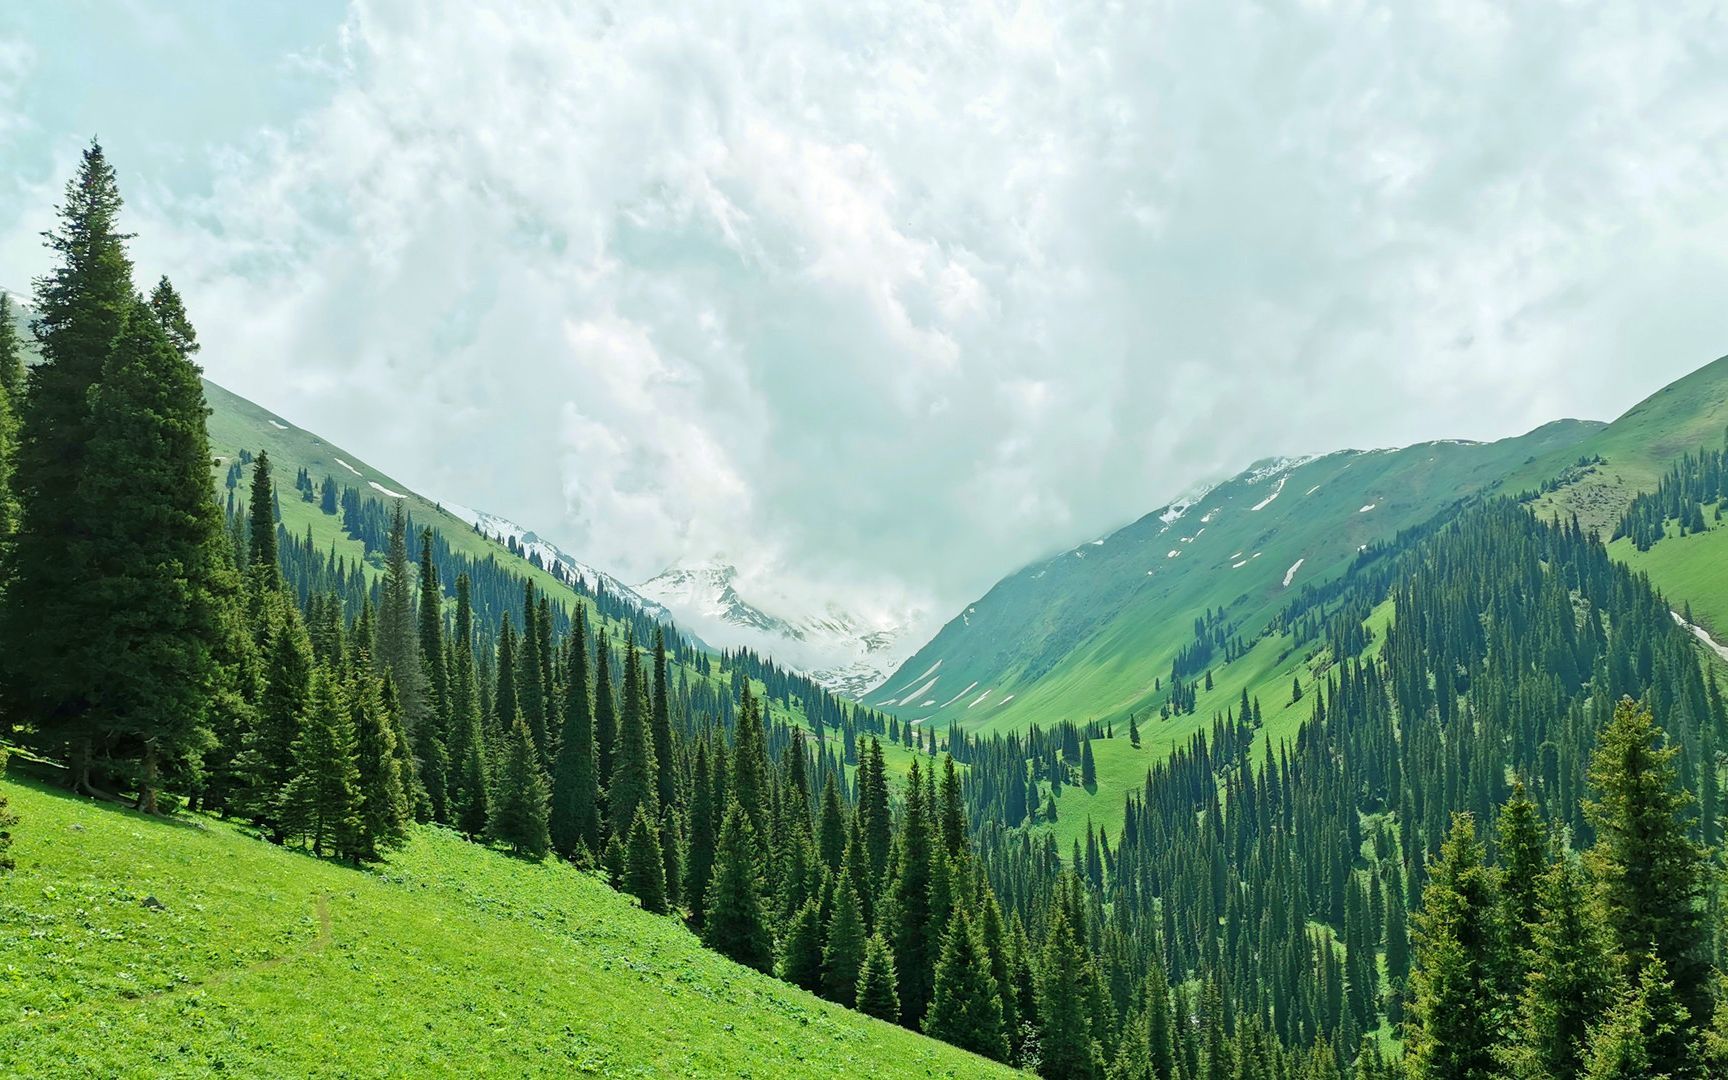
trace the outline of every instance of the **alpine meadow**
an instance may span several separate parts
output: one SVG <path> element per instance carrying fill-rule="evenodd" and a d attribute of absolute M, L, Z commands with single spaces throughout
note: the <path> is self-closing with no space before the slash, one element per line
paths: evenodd
<path fill-rule="evenodd" d="M 744 14 L 483 0 L 475 7 L 337 0 L 291 12 L 169 2 L 94 28 L 42 4 L 0 15 L 0 270 L 0 321 L 0 1075 L 11 1077 L 1046 1077 L 1052 1080 L 1728 1080 L 1728 358 L 1695 366 L 1728 344 L 1728 88 L 1703 57 L 1728 33 L 1693 13 L 1382 12 L 1002 6 Z M 139 90 L 182 62 L 188 89 Z"/>

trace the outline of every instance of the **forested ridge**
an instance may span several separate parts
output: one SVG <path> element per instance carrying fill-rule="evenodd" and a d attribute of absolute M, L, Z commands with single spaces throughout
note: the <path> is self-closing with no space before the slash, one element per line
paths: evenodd
<path fill-rule="evenodd" d="M 612 597 L 590 594 L 568 608 L 499 564 L 461 556 L 401 510 L 301 474 L 283 494 L 266 455 L 240 454 L 214 486 L 192 322 L 167 278 L 137 294 L 112 166 L 92 144 L 49 236 L 57 266 L 36 285 L 40 362 L 24 374 L 15 340 L 0 336 L 0 527 L 5 535 L 0 671 L 5 734 L 55 764 L 73 789 L 167 814 L 184 805 L 252 824 L 262 839 L 356 865 L 380 861 L 424 823 L 536 860 L 556 857 L 594 868 L 648 911 L 685 921 L 711 949 L 837 1002 L 1046 1076 L 1178 1080 L 1728 1076 L 1728 1014 L 1721 982 L 1719 746 L 1726 713 L 1715 677 L 1655 591 L 1574 522 L 1540 521 L 1509 500 L 1475 502 L 1370 551 L 1336 585 L 1304 591 L 1279 620 L 1322 665 L 1318 681 L 1291 689 L 1312 713 L 1295 738 L 1270 745 L 1248 693 L 1146 774 L 1117 836 L 1091 831 L 1067 853 L 1034 825 L 1053 811 L 1052 788 L 1096 782 L 1092 743 L 1116 730 L 1062 722 L 987 739 L 925 730 L 826 697 L 807 681 L 751 654 L 710 655 Z M 315 499 L 381 559 L 380 575 L 279 528 L 280 497 Z M 1195 640 L 1233 656 L 1241 645 L 1222 623 L 1200 619 Z M 916 748 L 903 778 L 890 770 L 884 745 Z M 1391 604 L 1386 630 L 1370 629 L 1369 612 Z M 1200 674 L 1198 651 L 1171 678 Z"/>

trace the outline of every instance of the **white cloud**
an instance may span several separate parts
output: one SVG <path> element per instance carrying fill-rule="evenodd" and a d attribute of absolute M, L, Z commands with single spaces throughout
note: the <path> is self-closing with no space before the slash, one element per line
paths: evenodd
<path fill-rule="evenodd" d="M 1728 101 L 1716 63 L 1728 32 L 1703 6 L 1301 3 L 701 5 L 361 0 L 328 48 L 302 64 L 329 84 L 317 107 L 216 151 L 209 192 L 143 187 L 132 203 L 141 266 L 174 274 L 189 297 L 212 375 L 375 460 L 414 485 L 509 515 L 626 576 L 645 577 L 673 560 L 725 554 L 759 584 L 943 616 L 1019 562 L 1147 510 L 1197 478 L 1273 453 L 1514 432 L 1561 414 L 1605 414 L 1724 350 L 1728 324 L 1716 285 L 1728 270 Z"/>

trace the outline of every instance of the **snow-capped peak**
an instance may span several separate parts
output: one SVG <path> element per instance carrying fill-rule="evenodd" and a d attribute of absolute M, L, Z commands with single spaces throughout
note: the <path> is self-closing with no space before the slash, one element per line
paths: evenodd
<path fill-rule="evenodd" d="M 742 578 L 736 567 L 721 557 L 676 565 L 636 587 L 638 592 L 665 605 L 680 624 L 696 632 L 713 644 L 728 648 L 747 647 L 803 672 L 830 689 L 857 698 L 880 684 L 909 652 L 903 643 L 906 625 L 890 618 L 869 618 L 830 602 L 813 609 L 783 597 L 767 599 Z"/>

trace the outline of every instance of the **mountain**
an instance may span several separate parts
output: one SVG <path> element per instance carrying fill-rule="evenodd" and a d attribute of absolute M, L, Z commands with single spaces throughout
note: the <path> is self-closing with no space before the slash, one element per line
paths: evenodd
<path fill-rule="evenodd" d="M 445 503 L 443 509 L 476 529 L 480 534 L 517 552 L 531 563 L 547 568 L 559 566 L 590 590 L 603 589 L 627 601 L 654 618 L 670 621 L 672 614 L 662 605 L 648 599 L 618 579 L 583 562 L 519 524 L 499 516 L 452 503 Z"/>
<path fill-rule="evenodd" d="M 12 1076 L 377 1076 L 756 1075 L 928 1077 L 1009 1077 L 1013 1071 L 935 1040 L 835 1005 L 710 952 L 679 921 L 647 914 L 596 875 L 558 861 L 531 863 L 464 841 L 448 829 L 420 825 L 384 868 L 363 871 L 261 842 L 242 827 L 205 815 L 155 818 L 19 781 L 17 764 L 0 788 L 24 820 L 0 911 L 7 947 L 8 985 L 0 1074 Z"/>
<path fill-rule="evenodd" d="M 745 647 L 764 654 L 805 673 L 833 692 L 857 699 L 879 685 L 907 654 L 903 624 L 884 618 L 869 618 L 830 603 L 817 610 L 801 610 L 788 600 L 754 602 L 742 595 L 738 569 L 720 559 L 672 567 L 635 588 L 638 593 L 662 604 L 679 622 L 718 646 L 732 648 Z"/>
<path fill-rule="evenodd" d="M 1338 451 L 1324 456 L 1262 460 L 1229 480 L 1158 509 L 1126 527 L 1024 567 L 964 609 L 864 701 L 907 718 L 980 731 L 1000 731 L 1065 720 L 1120 720 L 1133 712 L 1157 708 L 1169 698 L 1174 667 L 1192 679 L 1252 642 L 1283 605 L 1308 586 L 1319 587 L 1336 578 L 1369 546 L 1426 521 L 1451 504 L 1497 486 L 1509 473 L 1532 462 L 1568 453 L 1603 427 L 1597 423 L 1563 419 L 1519 437 L 1489 443 L 1443 440 L 1398 449 Z"/>
<path fill-rule="evenodd" d="M 1724 357 L 1661 389 L 1573 447 L 1534 461 L 1507 479 L 1505 491 L 1535 491 L 1530 507 L 1540 516 L 1573 517 L 1608 541 L 1610 556 L 1647 575 L 1677 612 L 1690 609 L 1697 624 L 1718 642 L 1728 640 L 1728 550 L 1728 529 L 1717 515 L 1712 493 L 1697 491 L 1696 476 L 1682 478 L 1684 462 L 1696 466 L 1703 451 L 1722 451 L 1728 426 L 1728 357 Z M 1653 500 L 1658 490 L 1668 493 L 1656 513 L 1665 519 L 1658 537 L 1642 547 L 1618 531 L 1624 514 L 1640 500 Z M 1704 528 L 1682 527 L 1678 512 L 1681 505 L 1701 507 L 1695 521 Z"/>

